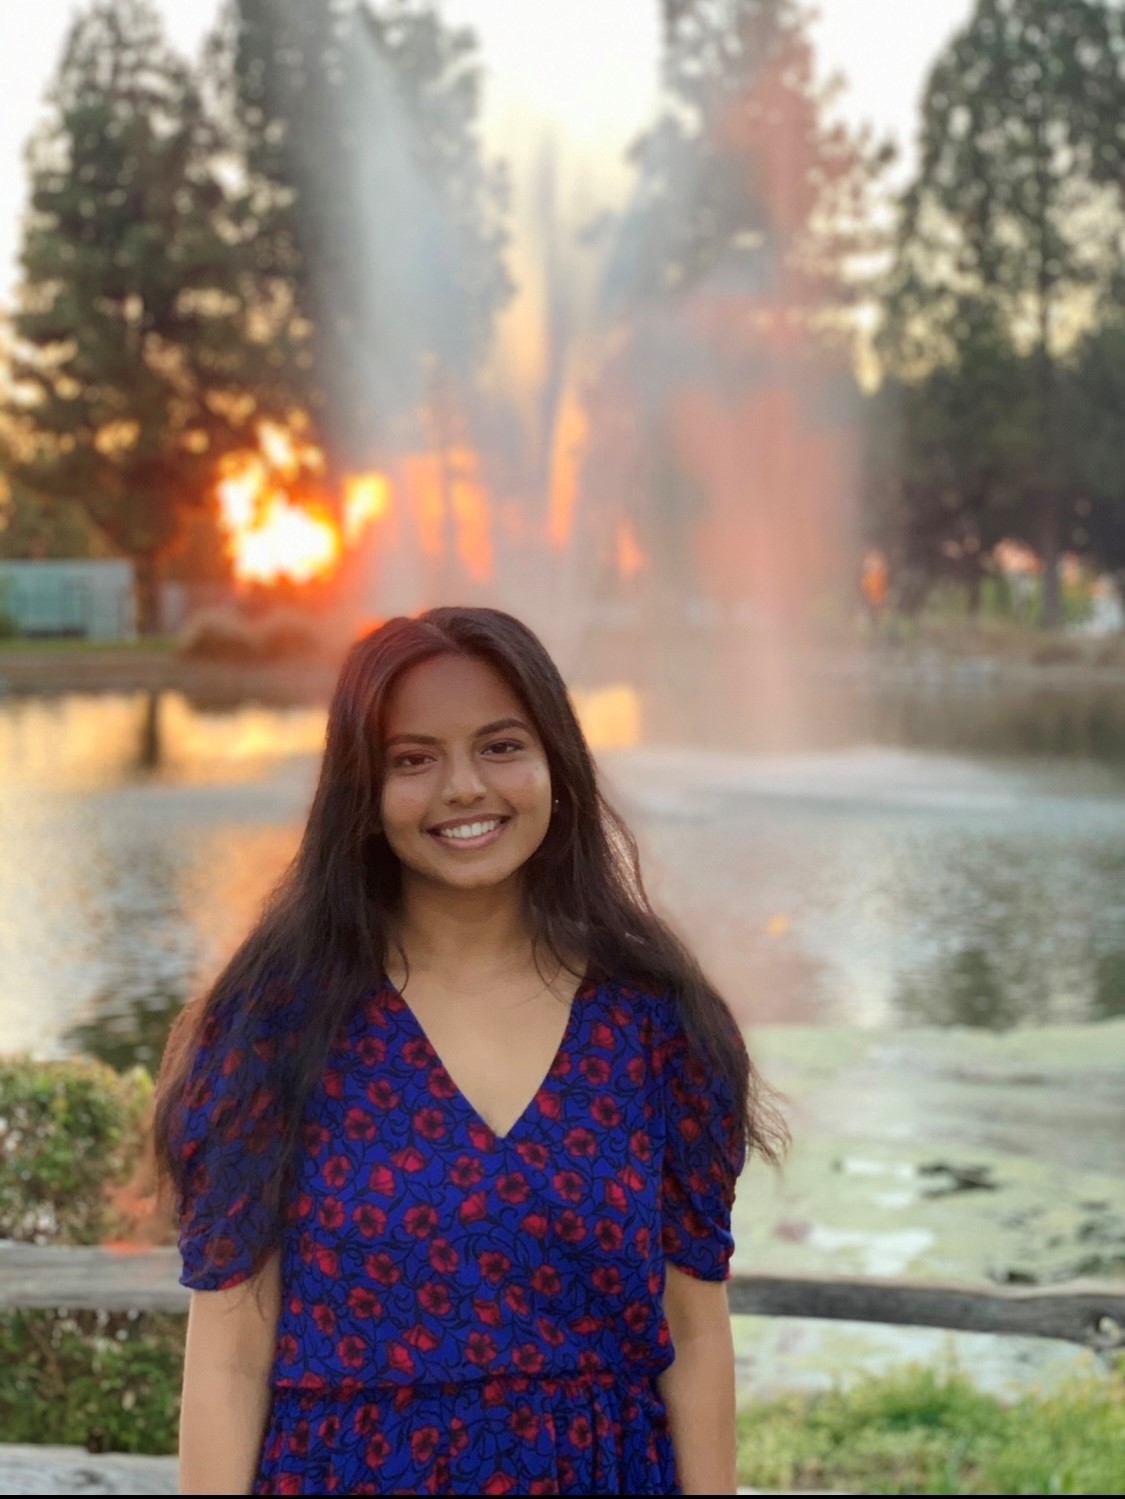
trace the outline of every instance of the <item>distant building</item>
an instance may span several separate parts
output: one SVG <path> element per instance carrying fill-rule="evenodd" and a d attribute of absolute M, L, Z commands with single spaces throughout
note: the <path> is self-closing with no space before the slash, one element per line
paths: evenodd
<path fill-rule="evenodd" d="M 14 561 L 0 560 L 0 633 L 10 628 L 20 636 L 35 638 L 80 638 L 105 641 L 117 641 L 132 638 L 136 632 L 133 564 L 125 560 L 64 560 Z"/>

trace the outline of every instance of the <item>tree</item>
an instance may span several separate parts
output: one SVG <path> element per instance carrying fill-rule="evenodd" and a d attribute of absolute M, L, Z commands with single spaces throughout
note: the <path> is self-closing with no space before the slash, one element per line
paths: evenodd
<path fill-rule="evenodd" d="M 1034 388 L 1029 360 L 1015 348 L 1009 331 L 990 301 L 966 298 L 950 318 L 953 355 L 914 381 L 888 378 L 874 398 L 868 424 L 866 539 L 887 551 L 900 607 L 912 612 L 920 606 L 933 583 L 944 577 L 966 585 L 972 612 L 976 611 L 992 548 L 1006 537 L 1022 534 L 1021 497 L 1031 479 L 1036 459 Z"/>
<path fill-rule="evenodd" d="M 242 301 L 233 285 L 224 195 L 202 144 L 199 101 L 188 70 L 167 47 L 151 0 L 97 0 L 74 21 L 49 98 L 50 117 L 29 148 L 31 203 L 21 260 L 22 279 L 14 322 L 12 418 L 21 438 L 13 457 L 16 480 L 47 500 L 76 502 L 119 552 L 135 560 L 138 580 L 138 614 L 142 632 L 157 629 L 159 564 L 179 535 L 183 514 L 206 502 L 216 454 L 239 439 L 236 412 L 245 409 Z"/>
<path fill-rule="evenodd" d="M 396 442 L 417 447 L 419 421 L 447 405 L 448 382 L 469 382 L 487 349 L 496 315 L 512 291 L 504 263 L 507 201 L 504 174 L 484 163 L 477 130 L 481 80 L 472 34 L 443 27 L 431 5 L 398 3 L 377 9 L 338 0 L 231 0 L 209 51 L 206 78 L 211 116 L 238 172 L 240 218 L 248 226 L 247 248 L 266 303 L 280 313 L 271 352 L 280 386 L 310 416 L 334 476 L 363 470 Z"/>
<path fill-rule="evenodd" d="M 1106 0 L 979 0 L 969 22 L 952 40 L 930 74 L 923 103 L 921 160 L 917 177 L 904 196 L 895 268 L 889 286 L 884 352 L 892 372 L 912 380 L 943 363 L 964 368 L 958 313 L 966 298 L 991 301 L 1016 342 L 1030 354 L 1034 367 L 1036 462 L 1025 470 L 1025 498 L 1031 511 L 1025 537 L 1041 555 L 1044 579 L 1043 624 L 1054 628 L 1061 619 L 1058 566 L 1062 542 L 1067 433 L 1060 419 L 1059 362 L 1084 302 L 1119 271 L 1123 228 L 1120 122 L 1125 112 L 1125 67 L 1119 14 Z"/>

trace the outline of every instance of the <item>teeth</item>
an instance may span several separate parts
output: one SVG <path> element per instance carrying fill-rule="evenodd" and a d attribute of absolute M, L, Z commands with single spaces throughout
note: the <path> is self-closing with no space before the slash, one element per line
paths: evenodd
<path fill-rule="evenodd" d="M 460 826 L 454 829 L 439 830 L 439 836 L 444 838 L 467 839 L 479 836 L 496 828 L 500 823 L 500 819 L 494 819 L 489 821 Z"/>

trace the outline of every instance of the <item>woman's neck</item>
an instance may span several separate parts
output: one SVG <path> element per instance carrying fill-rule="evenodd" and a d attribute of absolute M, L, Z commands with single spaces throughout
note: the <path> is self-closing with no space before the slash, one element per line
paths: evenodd
<path fill-rule="evenodd" d="M 404 880 L 401 903 L 391 923 L 393 942 L 404 951 L 411 971 L 428 974 L 453 986 L 491 980 L 531 967 L 531 935 L 520 888 L 515 884 L 465 890 Z"/>

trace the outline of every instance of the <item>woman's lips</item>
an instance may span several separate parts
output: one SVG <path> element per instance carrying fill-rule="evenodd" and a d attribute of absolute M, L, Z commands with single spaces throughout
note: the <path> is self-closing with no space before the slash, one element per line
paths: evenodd
<path fill-rule="evenodd" d="M 429 834 L 444 848 L 456 851 L 471 851 L 489 846 L 497 840 L 511 819 L 504 819 L 490 831 L 472 838 L 457 838 L 444 836 L 439 832 L 430 830 Z"/>

